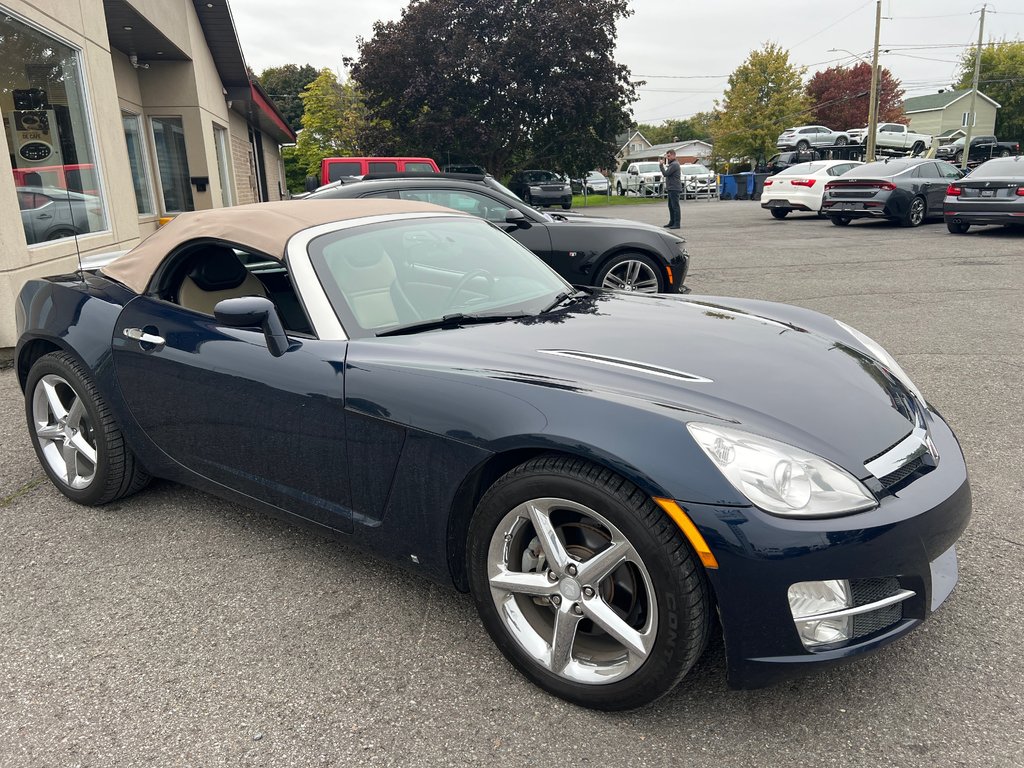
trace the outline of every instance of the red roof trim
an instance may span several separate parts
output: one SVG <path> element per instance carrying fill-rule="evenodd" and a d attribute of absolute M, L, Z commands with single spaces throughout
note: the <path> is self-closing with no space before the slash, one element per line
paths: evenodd
<path fill-rule="evenodd" d="M 251 82 L 250 87 L 253 103 L 276 125 L 289 137 L 293 143 L 296 139 L 296 135 L 291 129 L 271 103 L 264 96 L 260 89 L 256 84 Z"/>

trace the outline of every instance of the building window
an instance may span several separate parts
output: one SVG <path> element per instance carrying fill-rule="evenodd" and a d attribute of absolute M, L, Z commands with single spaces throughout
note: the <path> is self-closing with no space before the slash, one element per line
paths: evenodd
<path fill-rule="evenodd" d="M 138 212 L 140 216 L 150 216 L 156 213 L 153 203 L 152 187 L 145 145 L 138 116 L 130 113 L 122 113 L 123 124 L 128 155 Z"/>
<path fill-rule="evenodd" d="M 234 192 L 230 174 L 230 155 L 227 130 L 221 126 L 213 125 L 217 161 L 221 191 L 222 205 L 228 207 L 234 204 Z"/>
<path fill-rule="evenodd" d="M 85 93 L 81 51 L 0 11 L 0 105 L 26 239 L 31 244 L 108 230 Z"/>
<path fill-rule="evenodd" d="M 152 117 L 151 121 L 164 213 L 177 213 L 194 210 L 182 119 L 178 117 Z"/>

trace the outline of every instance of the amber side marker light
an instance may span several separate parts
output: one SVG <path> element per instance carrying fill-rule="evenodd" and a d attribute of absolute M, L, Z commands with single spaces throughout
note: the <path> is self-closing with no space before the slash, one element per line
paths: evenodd
<path fill-rule="evenodd" d="M 669 284 L 674 284 L 674 277 L 671 266 L 666 266 L 667 275 Z"/>
<path fill-rule="evenodd" d="M 174 217 L 160 217 L 158 220 L 158 226 L 162 227 L 168 223 L 173 220 Z"/>
<path fill-rule="evenodd" d="M 692 546 L 705 567 L 711 569 L 718 569 L 718 563 L 703 537 L 695 525 L 675 500 L 655 497 L 654 501 L 668 514 L 681 530 Z"/>

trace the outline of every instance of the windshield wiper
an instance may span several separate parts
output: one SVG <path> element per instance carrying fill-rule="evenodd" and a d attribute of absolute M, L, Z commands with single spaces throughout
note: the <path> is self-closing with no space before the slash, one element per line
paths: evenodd
<path fill-rule="evenodd" d="M 375 336 L 382 337 L 415 333 L 428 330 L 455 328 L 468 325 L 501 322 L 531 316 L 525 313 L 478 315 L 474 314 L 455 313 L 446 315 L 439 319 L 430 320 L 407 324 L 379 332 Z"/>
<path fill-rule="evenodd" d="M 581 291 L 575 290 L 560 293 L 556 296 L 552 303 L 545 308 L 541 310 L 539 314 L 545 314 L 553 310 L 568 300 L 572 299 L 574 300 L 587 294 Z"/>

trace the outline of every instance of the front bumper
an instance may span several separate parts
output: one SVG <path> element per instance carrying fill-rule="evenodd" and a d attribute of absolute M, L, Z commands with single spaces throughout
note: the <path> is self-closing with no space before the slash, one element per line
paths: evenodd
<path fill-rule="evenodd" d="M 568 204 L 572 202 L 572 195 L 571 191 L 566 189 L 554 190 L 543 190 L 535 191 L 531 189 L 530 192 L 531 203 L 537 205 L 551 205 Z"/>
<path fill-rule="evenodd" d="M 794 520 L 772 516 L 752 507 L 719 507 L 681 503 L 701 532 L 718 561 L 720 567 L 707 573 L 716 597 L 725 639 L 729 685 L 736 688 L 757 688 L 804 671 L 816 665 L 844 661 L 875 650 L 908 633 L 932 613 L 951 588 L 948 553 L 969 522 L 971 496 L 964 459 L 953 433 L 937 414 L 930 413 L 929 428 L 940 458 L 938 466 L 904 484 L 894 493 L 883 496 L 877 509 L 838 518 L 814 520 Z M 833 579 L 898 581 L 899 588 L 916 594 L 901 603 L 902 609 L 893 621 L 840 647 L 806 650 L 798 635 L 787 596 L 789 586 L 798 582 Z"/>

